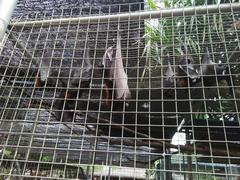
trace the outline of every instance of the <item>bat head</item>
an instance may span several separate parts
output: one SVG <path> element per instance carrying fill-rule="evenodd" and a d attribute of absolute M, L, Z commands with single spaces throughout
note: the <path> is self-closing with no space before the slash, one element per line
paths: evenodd
<path fill-rule="evenodd" d="M 193 63 L 193 59 L 192 57 L 187 55 L 182 55 L 184 56 L 181 56 L 178 68 L 178 74 L 179 78 L 178 83 L 179 81 L 180 86 L 184 87 L 189 86 L 189 83 L 187 82 L 190 82 L 190 86 L 191 85 L 196 82 L 199 77 L 197 68 L 195 66 Z"/>
<path fill-rule="evenodd" d="M 187 77 L 193 79 L 197 78 L 198 76 L 198 72 L 194 64 L 193 63 L 193 58 L 191 56 L 185 55 L 181 57 L 178 68 L 178 75 L 180 76 Z"/>

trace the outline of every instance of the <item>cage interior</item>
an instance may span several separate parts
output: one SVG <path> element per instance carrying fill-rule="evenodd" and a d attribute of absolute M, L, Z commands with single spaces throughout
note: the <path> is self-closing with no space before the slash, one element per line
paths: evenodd
<path fill-rule="evenodd" d="M 165 15 L 142 17 L 140 13 L 132 18 L 127 12 L 142 12 L 144 6 L 141 2 L 125 5 L 97 6 L 47 10 L 43 12 L 30 12 L 14 18 L 9 26 L 0 56 L 1 60 L 0 69 L 1 82 L 0 91 L 0 148 L 1 169 L 0 174 L 6 177 L 39 177 L 92 179 L 101 177 L 143 179 L 155 177 L 175 178 L 186 177 L 196 179 L 230 178 L 239 177 L 239 106 L 240 86 L 239 88 L 240 21 L 239 10 L 230 9 L 222 12 L 220 8 L 213 13 L 207 11 L 203 13 L 194 12 L 190 15 L 183 13 L 177 16 L 172 13 Z M 117 13 L 129 16 L 124 19 L 110 17 Z M 82 18 L 95 17 L 95 21 L 87 19 Z"/>

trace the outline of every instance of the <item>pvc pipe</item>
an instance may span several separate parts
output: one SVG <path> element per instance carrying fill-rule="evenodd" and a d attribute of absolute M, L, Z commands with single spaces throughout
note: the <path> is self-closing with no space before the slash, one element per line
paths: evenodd
<path fill-rule="evenodd" d="M 10 25 L 15 26 L 27 26 L 42 27 L 51 25 L 52 26 L 61 24 L 62 25 L 66 24 L 67 26 L 69 23 L 73 24 L 77 24 L 82 23 L 80 24 L 89 23 L 99 23 L 112 21 L 133 20 L 142 20 L 152 18 L 157 18 L 172 17 L 183 16 L 198 15 L 214 13 L 221 13 L 226 12 L 239 11 L 240 9 L 240 3 L 230 3 L 228 4 L 211 5 L 205 6 L 188 7 L 184 8 L 168 9 L 164 9 L 156 11 L 139 12 L 127 13 L 108 15 L 103 15 L 101 16 L 95 15 L 84 17 L 66 18 L 62 18 L 46 20 L 28 21 L 11 23 Z"/>
<path fill-rule="evenodd" d="M 16 6 L 17 2 L 17 0 L 0 0 L 0 42 L 2 42 L 3 38 L 5 33 L 10 20 L 13 12 Z"/>

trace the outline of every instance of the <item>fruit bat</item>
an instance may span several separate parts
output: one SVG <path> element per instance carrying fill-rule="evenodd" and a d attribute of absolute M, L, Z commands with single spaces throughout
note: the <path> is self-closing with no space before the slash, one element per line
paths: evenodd
<path fill-rule="evenodd" d="M 64 69 L 65 68 L 54 70 L 55 69 L 49 67 L 49 62 L 42 61 L 42 62 L 40 65 L 38 73 L 36 77 L 35 83 L 35 87 L 43 87 L 44 85 L 54 87 L 56 86 L 57 80 L 62 79 L 60 80 L 65 81 L 65 85 L 68 80 L 69 74 L 71 78 L 70 85 L 70 86 L 77 87 L 74 84 L 78 83 L 79 79 L 80 78 L 84 80 L 85 79 L 90 79 L 90 72 L 92 68 L 92 66 L 89 60 L 89 53 L 90 49 L 88 48 L 86 48 L 84 52 L 83 59 L 84 59 L 82 65 L 83 66 L 78 69 L 75 68 L 73 69 L 68 68 Z"/>
<path fill-rule="evenodd" d="M 178 66 L 178 70 L 177 72 L 179 85 L 182 87 L 186 87 L 191 86 L 196 82 L 197 78 L 199 78 L 198 70 L 195 67 L 193 63 L 193 58 L 191 56 L 187 55 L 183 55 L 180 57 L 180 61 Z"/>
<path fill-rule="evenodd" d="M 73 121 L 74 119 L 74 111 L 77 106 L 77 98 L 82 96 L 82 94 L 83 92 L 88 90 L 89 89 L 90 81 L 83 81 L 78 83 L 81 83 L 73 89 L 69 88 L 67 88 L 67 85 L 63 82 L 62 81 L 63 86 L 60 90 L 59 96 L 56 99 L 54 104 L 55 110 L 56 108 L 55 115 L 57 120 L 62 121 Z M 66 88 L 63 88 L 64 87 Z"/>
<path fill-rule="evenodd" d="M 103 84 L 104 96 L 105 104 L 109 107 L 111 107 L 113 95 L 113 82 L 111 78 L 111 64 L 113 56 L 113 45 L 106 50 L 106 51 L 103 57 L 102 65 L 104 69 L 104 86 Z"/>
<path fill-rule="evenodd" d="M 131 98 L 131 93 L 128 86 L 128 79 L 127 75 L 124 70 L 122 59 L 121 44 L 121 38 L 119 34 L 118 32 L 116 47 L 116 48 L 115 52 L 113 46 L 109 47 L 106 51 L 103 57 L 102 65 L 104 69 L 104 82 L 105 100 L 106 105 L 111 106 L 111 100 L 114 99 L 127 99 Z M 114 92 L 113 94 L 113 90 L 115 90 Z"/>
<path fill-rule="evenodd" d="M 117 39 L 116 54 L 115 61 L 113 61 L 112 74 L 113 79 L 115 80 L 116 96 L 117 99 L 122 99 L 131 98 L 131 93 L 128 86 L 128 79 L 127 75 L 124 70 L 122 57 L 121 46 L 121 38 L 119 34 L 118 35 Z"/>
<path fill-rule="evenodd" d="M 213 62 L 209 53 L 208 48 L 205 48 L 205 51 L 201 59 L 201 62 L 198 66 L 193 64 L 193 60 L 191 56 L 182 56 L 179 63 L 178 74 L 179 78 L 178 80 L 178 84 L 182 84 L 179 86 L 186 87 L 194 87 L 200 82 L 202 82 L 204 86 L 212 86 L 216 85 L 217 81 L 225 80 L 230 88 L 230 92 L 232 95 L 232 83 L 230 73 L 230 69 L 226 66 L 219 64 Z M 187 83 L 189 82 L 190 84 Z"/>
<path fill-rule="evenodd" d="M 167 69 L 164 74 L 163 83 L 163 87 L 189 87 L 189 81 L 190 83 L 190 87 L 196 80 L 197 77 L 198 79 L 198 72 L 193 63 L 192 64 L 193 60 L 191 56 L 184 55 L 180 57 L 180 61 L 174 74 L 169 58 L 168 60 L 168 64 Z M 176 85 L 173 84 L 176 83 Z"/>
<path fill-rule="evenodd" d="M 173 82 L 174 84 L 174 79 L 175 77 L 174 72 L 172 68 L 171 63 L 169 59 L 169 55 L 168 58 L 168 65 L 166 71 L 164 73 L 164 77 L 163 86 L 165 87 L 172 86 Z"/>
<path fill-rule="evenodd" d="M 57 89 L 60 90 L 59 96 L 56 98 L 55 103 L 55 109 L 57 110 L 55 114 L 56 118 L 60 120 L 62 115 L 62 121 L 69 121 L 73 120 L 74 112 L 73 110 L 76 108 L 77 104 L 77 97 L 81 97 L 82 93 L 89 90 L 91 80 L 92 66 L 89 60 L 89 51 L 88 47 L 85 51 L 85 53 L 81 68 L 72 70 L 69 78 L 68 79 L 69 75 L 64 74 L 66 75 L 64 76 L 59 78 L 60 83 L 60 87 Z"/>
<path fill-rule="evenodd" d="M 217 81 L 225 80 L 229 86 L 230 94 L 233 94 L 233 90 L 232 79 L 230 70 L 228 66 L 226 66 L 219 64 L 213 62 L 210 56 L 208 48 L 205 48 L 205 51 L 201 61 L 201 63 L 197 70 L 199 75 L 202 79 L 204 86 L 213 86 L 217 84 Z"/>
<path fill-rule="evenodd" d="M 135 137 L 136 134 L 133 132 L 143 133 L 152 137 L 158 138 L 171 139 L 173 135 L 177 130 L 178 125 L 184 116 L 189 114 L 190 110 L 189 102 L 188 97 L 189 97 L 188 93 L 185 89 L 177 88 L 182 84 L 178 84 L 176 79 L 177 79 L 171 66 L 169 59 L 168 60 L 168 65 L 166 70 L 162 79 L 163 83 L 163 88 L 143 89 L 136 89 L 138 96 L 129 100 L 127 107 L 119 106 L 113 109 L 113 111 L 101 112 L 101 116 L 108 120 L 110 117 L 111 125 L 110 125 L 100 121 L 99 129 L 105 134 L 108 135 L 120 137 Z M 133 131 L 131 133 L 126 131 L 116 126 L 121 125 Z M 132 91 L 132 98 L 135 93 Z"/>
<path fill-rule="evenodd" d="M 172 68 L 171 63 L 169 58 L 169 54 L 168 56 L 168 63 L 166 71 L 164 72 L 163 81 L 163 92 L 164 96 L 169 97 L 173 97 L 174 95 L 174 89 L 169 89 L 170 87 L 172 88 L 176 87 L 174 86 L 176 77 Z"/>

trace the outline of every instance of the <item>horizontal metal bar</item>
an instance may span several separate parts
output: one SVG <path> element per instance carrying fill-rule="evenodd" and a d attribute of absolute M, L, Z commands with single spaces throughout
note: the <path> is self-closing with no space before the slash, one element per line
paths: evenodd
<path fill-rule="evenodd" d="M 62 18 L 46 20 L 29 21 L 19 22 L 13 22 L 9 24 L 12 26 L 32 26 L 37 27 L 41 26 L 41 27 L 50 25 L 53 26 L 61 24 L 62 25 L 71 23 L 72 24 L 80 24 L 102 22 L 102 23 L 111 21 L 126 20 L 142 20 L 152 18 L 162 18 L 171 17 L 196 15 L 200 15 L 209 13 L 230 12 L 235 11 L 239 11 L 240 9 L 240 3 L 232 3 L 228 4 L 212 5 L 204 6 L 188 7 L 184 8 L 168 9 L 164 9 L 155 11 L 141 12 L 137 12 L 118 14 L 108 15 L 96 16 L 98 15 L 84 17 L 66 18 Z"/>

